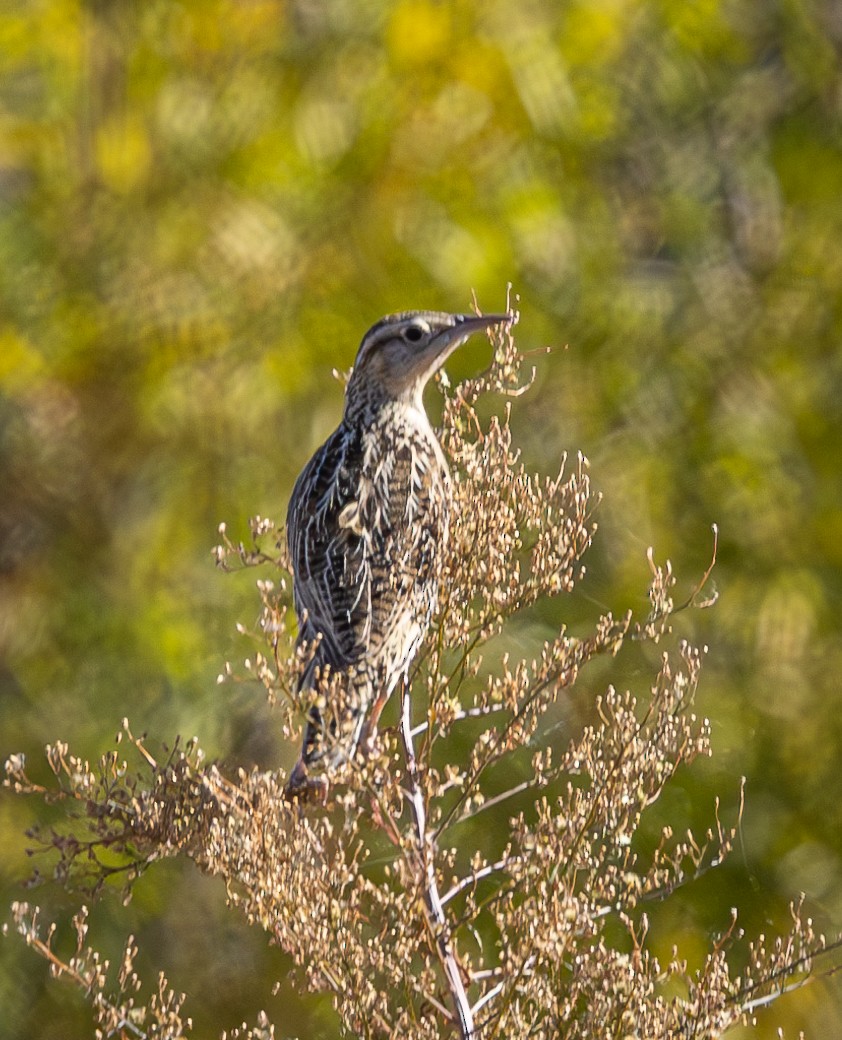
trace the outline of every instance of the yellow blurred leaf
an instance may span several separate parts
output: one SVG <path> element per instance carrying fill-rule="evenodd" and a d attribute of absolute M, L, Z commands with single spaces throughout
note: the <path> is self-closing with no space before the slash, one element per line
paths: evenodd
<path fill-rule="evenodd" d="M 151 165 L 152 155 L 151 146 L 145 126 L 137 119 L 128 119 L 121 116 L 104 124 L 97 130 L 95 147 L 97 168 L 104 183 L 114 191 L 123 194 L 131 192 L 145 181 Z"/>
<path fill-rule="evenodd" d="M 28 341 L 13 330 L 8 329 L 0 332 L 0 387 L 9 392 L 13 393 L 26 387 L 44 373 L 45 367 L 41 357 Z"/>
<path fill-rule="evenodd" d="M 416 0 L 406 0 L 396 6 L 388 28 L 387 41 L 390 54 L 398 63 L 418 65 L 439 57 L 445 52 L 451 41 L 451 23 L 448 10 L 444 5 Z"/>

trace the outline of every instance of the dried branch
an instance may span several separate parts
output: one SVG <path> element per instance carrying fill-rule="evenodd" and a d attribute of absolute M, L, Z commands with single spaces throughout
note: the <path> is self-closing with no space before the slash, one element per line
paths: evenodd
<path fill-rule="evenodd" d="M 711 605 L 708 588 L 717 552 L 686 602 L 675 607 L 673 568 L 650 553 L 649 613 L 642 621 L 605 612 L 580 639 L 561 629 L 529 659 L 491 652 L 510 619 L 546 597 L 570 595 L 585 572 L 581 561 L 596 531 L 587 461 L 563 458 L 555 478 L 528 472 L 511 440 L 510 406 L 532 383 L 508 328 L 495 335 L 493 360 L 487 372 L 451 390 L 443 377 L 443 443 L 453 474 L 454 522 L 439 576 L 441 609 L 401 696 L 399 724 L 335 777 L 328 806 L 292 806 L 282 799 L 285 775 L 245 769 L 225 777 L 191 741 L 154 751 L 124 723 L 116 748 L 90 764 L 58 740 L 46 749 L 52 782 L 34 783 L 20 754 L 6 761 L 6 789 L 57 805 L 64 823 L 29 836 L 55 882 L 98 898 L 109 879 L 119 879 L 126 899 L 137 877 L 163 857 L 189 856 L 204 873 L 224 878 L 231 906 L 291 956 L 300 988 L 329 993 L 344 1032 L 358 1037 L 433 1040 L 444 1038 L 646 1036 L 647 1040 L 712 1039 L 810 977 L 816 957 L 841 948 L 817 935 L 798 905 L 788 933 L 768 944 L 762 936 L 744 952 L 736 918 L 714 942 L 700 970 L 692 975 L 678 955 L 662 966 L 647 949 L 648 920 L 675 891 L 721 864 L 733 846 L 737 827 L 723 827 L 718 803 L 704 835 L 658 817 L 660 797 L 679 769 L 710 753 L 710 723 L 692 712 L 703 654 L 684 642 L 665 654 L 650 689 L 635 693 L 609 687 L 595 700 L 591 721 L 577 734 L 546 714 L 595 657 L 620 653 L 627 640 L 665 640 L 675 611 Z M 305 711 L 296 682 L 314 647 L 295 648 L 286 551 L 272 520 L 253 519 L 250 544 L 232 542 L 222 526 L 215 558 L 223 569 L 260 566 L 258 620 L 239 629 L 250 645 L 244 663 L 223 668 L 222 682 L 256 678 L 278 711 L 281 730 L 295 741 Z M 141 1001 L 131 937 L 115 979 L 88 941 L 85 912 L 76 917 L 76 955 L 62 960 L 38 925 L 38 910 L 19 903 L 13 914 L 16 929 L 55 972 L 85 991 L 101 1033 L 138 1038 L 182 1036 L 189 1028 L 180 997 L 163 978 Z M 274 1027 L 262 1013 L 254 1025 L 223 1034 L 229 1040 L 272 1040 Z M 656 818 L 661 839 L 646 854 L 640 826 L 647 816 Z M 502 400 L 498 415 L 485 419 L 479 401 Z M 506 806 L 520 794 L 522 811 L 507 821 Z M 482 829 L 477 821 L 496 809 L 495 827 Z M 458 823 L 461 842 L 443 845 Z M 737 950 L 749 966 L 733 967 Z"/>
<path fill-rule="evenodd" d="M 407 770 L 407 793 L 415 831 L 414 857 L 417 861 L 417 876 L 423 885 L 423 897 L 428 916 L 428 925 L 442 964 L 462 1040 L 473 1040 L 474 1034 L 473 1014 L 462 980 L 462 973 L 439 892 L 435 863 L 435 844 L 433 836 L 428 829 L 424 793 L 420 783 L 412 736 L 411 705 L 408 688 L 404 687 L 401 692 L 401 721 L 400 728 Z"/>

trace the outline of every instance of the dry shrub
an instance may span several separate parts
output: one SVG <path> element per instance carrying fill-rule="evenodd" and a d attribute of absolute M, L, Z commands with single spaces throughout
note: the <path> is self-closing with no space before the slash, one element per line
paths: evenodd
<path fill-rule="evenodd" d="M 66 827 L 36 836 L 52 857 L 53 879 L 97 896 L 107 879 L 122 875 L 126 894 L 138 875 L 161 857 L 183 855 L 226 883 L 230 904 L 292 956 L 301 988 L 330 991 L 346 1034 L 364 1037 L 647 1037 L 716 1037 L 810 973 L 812 958 L 828 946 L 796 906 L 790 934 L 769 944 L 762 938 L 742 952 L 740 974 L 729 963 L 737 923 L 715 940 L 701 970 L 689 972 L 678 951 L 662 965 L 646 950 L 647 907 L 727 856 L 734 833 L 717 822 L 705 836 L 676 838 L 665 824 L 660 844 L 645 856 L 638 851 L 637 831 L 679 766 L 710 753 L 709 725 L 691 710 L 702 656 L 687 644 L 664 656 L 650 691 L 639 697 L 610 688 L 596 701 L 592 724 L 561 746 L 557 728 L 540 738 L 547 713 L 595 655 L 616 655 L 629 639 L 659 640 L 674 612 L 672 570 L 651 564 L 650 614 L 637 624 L 631 616 L 600 616 L 587 638 L 557 631 L 532 659 L 482 659 L 490 641 L 505 643 L 507 621 L 545 597 L 570 594 L 583 571 L 581 561 L 594 535 L 592 494 L 585 460 L 565 461 L 550 479 L 527 472 L 513 445 L 508 410 L 530 383 L 509 329 L 494 333 L 495 358 L 488 372 L 451 390 L 445 378 L 442 440 L 453 474 L 454 516 L 440 574 L 441 605 L 400 703 L 399 726 L 382 734 L 374 752 L 335 779 L 328 807 L 290 805 L 283 800 L 284 774 L 244 770 L 225 778 L 194 746 L 177 744 L 165 761 L 157 761 L 124 723 L 123 746 L 91 767 L 58 742 L 47 750 L 55 784 L 46 789 L 28 779 L 21 755 L 6 762 L 6 786 L 65 805 Z M 86 991 L 101 1036 L 179 1037 L 191 1031 L 183 1000 L 163 977 L 147 992 L 134 972 L 135 941 L 129 937 L 121 964 L 110 969 L 88 943 L 86 909 L 73 918 L 78 942 L 73 957 L 59 958 L 36 908 L 20 902 L 13 907 L 14 928 L 63 975 Z M 287 736 L 298 739 L 302 712 L 294 687 L 304 651 L 295 651 L 285 551 L 272 523 L 258 518 L 252 524 L 253 545 L 234 545 L 225 537 L 215 553 L 220 566 L 260 566 L 273 577 L 261 577 L 260 648 L 245 665 L 265 686 Z M 491 855 L 469 849 L 471 821 L 488 812 L 483 844 L 497 844 Z M 254 1027 L 234 1030 L 229 1037 L 272 1038 L 274 1029 L 261 1012 Z M 481 420 L 481 399 L 503 402 L 501 413 Z M 122 759 L 128 742 L 134 766 Z"/>

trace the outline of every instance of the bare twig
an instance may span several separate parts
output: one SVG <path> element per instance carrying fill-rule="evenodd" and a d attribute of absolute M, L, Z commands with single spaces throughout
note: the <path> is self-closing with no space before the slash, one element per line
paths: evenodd
<path fill-rule="evenodd" d="M 400 728 L 407 768 L 407 794 L 413 817 L 416 842 L 415 854 L 419 877 L 423 887 L 423 897 L 429 925 L 444 972 L 462 1040 L 473 1040 L 474 1034 L 473 1014 L 463 982 L 461 968 L 453 944 L 436 877 L 433 837 L 428 830 L 424 794 L 421 787 L 413 742 L 409 690 L 404 685 L 401 695 L 401 723 Z"/>
<path fill-rule="evenodd" d="M 443 905 L 447 903 L 461 892 L 477 883 L 484 878 L 489 876 L 505 868 L 509 862 L 509 858 L 507 857 L 485 866 L 464 877 L 449 889 L 441 899 Z"/>

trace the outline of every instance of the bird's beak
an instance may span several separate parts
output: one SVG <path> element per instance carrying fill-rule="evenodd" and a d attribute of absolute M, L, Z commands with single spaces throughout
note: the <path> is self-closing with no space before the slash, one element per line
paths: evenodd
<path fill-rule="evenodd" d="M 455 315 L 453 325 L 445 328 L 433 339 L 437 349 L 437 354 L 454 349 L 463 343 L 475 332 L 498 325 L 513 324 L 516 319 L 514 313 L 504 314 L 470 315 L 463 314 Z"/>

